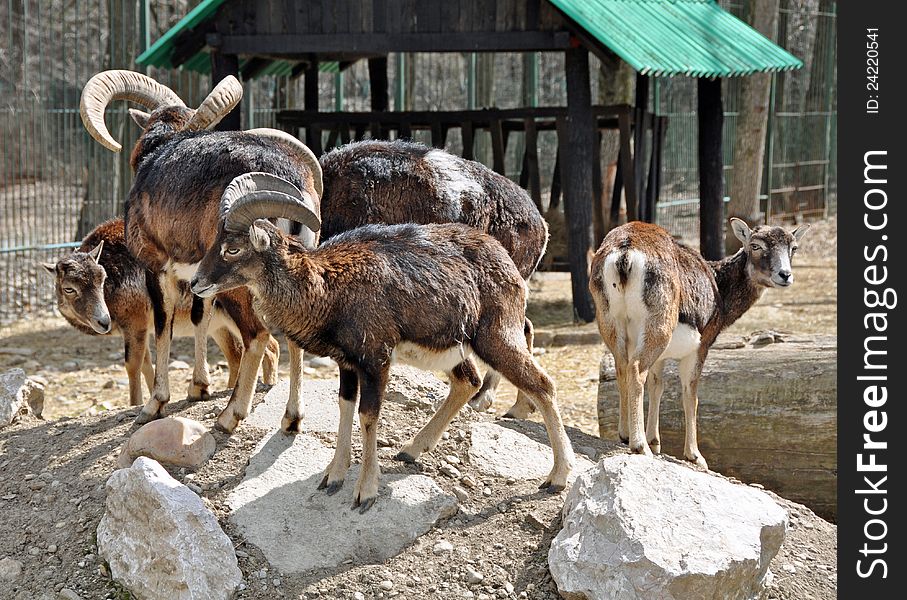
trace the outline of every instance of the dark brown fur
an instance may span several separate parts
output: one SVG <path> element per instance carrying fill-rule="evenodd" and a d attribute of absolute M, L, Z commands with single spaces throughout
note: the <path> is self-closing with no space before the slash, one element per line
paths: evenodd
<path fill-rule="evenodd" d="M 394 351 L 404 341 L 438 353 L 458 348 L 463 361 L 451 366 L 451 396 L 425 429 L 438 435 L 477 388 L 478 378 L 469 350 L 539 403 L 555 450 L 555 471 L 547 483 L 559 490 L 565 482 L 566 440 L 554 398 L 554 384 L 533 359 L 524 338 L 526 283 L 503 247 L 496 240 L 474 228 L 462 224 L 366 226 L 334 236 L 312 251 L 270 224 L 259 220 L 247 234 L 221 231 L 217 241 L 199 266 L 192 290 L 203 295 L 247 285 L 256 299 L 255 307 L 269 325 L 280 330 L 303 349 L 336 359 L 341 369 L 341 398 L 349 401 L 356 391 L 350 381 L 354 376 L 360 389 L 359 411 L 363 432 L 363 474 L 377 468 L 370 450 Z M 413 461 L 421 452 L 435 446 L 430 434 L 416 437 L 399 458 Z M 357 493 L 357 502 L 368 508 L 374 500 L 377 487 Z M 296 409 L 289 406 L 285 423 L 294 423 Z M 337 484 L 328 473 L 324 485 L 335 492 Z"/>

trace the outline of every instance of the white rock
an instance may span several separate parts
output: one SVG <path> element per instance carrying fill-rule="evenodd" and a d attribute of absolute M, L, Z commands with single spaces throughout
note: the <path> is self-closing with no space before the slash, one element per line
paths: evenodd
<path fill-rule="evenodd" d="M 410 406 L 420 407 L 429 410 L 433 410 L 445 399 L 448 393 L 448 386 L 430 372 L 406 365 L 399 364 L 392 367 L 391 374 L 385 393 L 385 401 Z"/>
<path fill-rule="evenodd" d="M 22 563 L 11 558 L 8 557 L 0 560 L 0 581 L 5 581 L 9 582 L 18 579 L 22 573 Z"/>
<path fill-rule="evenodd" d="M 130 468 L 115 471 L 106 483 L 106 509 L 97 530 L 98 554 L 109 563 L 112 577 L 131 591 L 135 596 L 144 600 L 211 600 L 229 598 L 242 579 L 231 541 L 221 529 L 216 518 L 197 495 L 171 477 L 158 462 L 145 457 L 139 457 Z"/>
<path fill-rule="evenodd" d="M 441 539 L 434 545 L 432 550 L 434 555 L 441 555 L 452 552 L 454 548 L 453 544 L 447 540 Z"/>
<path fill-rule="evenodd" d="M 304 431 L 336 433 L 339 425 L 339 415 L 338 404 L 339 384 L 336 379 L 324 380 L 304 379 L 302 392 L 303 412 L 302 428 Z M 245 422 L 248 425 L 271 429 L 279 428 L 284 415 L 289 391 L 289 380 L 285 379 L 280 381 L 266 393 L 264 401 L 257 405 Z"/>
<path fill-rule="evenodd" d="M 40 417 L 43 410 L 44 400 L 44 385 L 35 381 L 28 379 L 22 369 L 15 368 L 0 374 L 0 427 L 10 425 L 24 405 L 36 416 Z"/>
<path fill-rule="evenodd" d="M 146 456 L 165 464 L 196 469 L 203 465 L 212 456 L 216 449 L 216 441 L 204 425 L 196 421 L 182 417 L 168 417 L 147 423 L 136 431 L 122 448 L 118 461 L 119 468 L 127 468 L 138 456 Z"/>
<path fill-rule="evenodd" d="M 660 459 L 624 454 L 604 458 L 596 467 L 580 476 L 569 492 L 563 510 L 563 528 L 551 544 L 548 556 L 550 572 L 563 597 L 592 600 L 623 599 L 695 600 L 703 598 L 728 599 L 756 599 L 764 595 L 769 563 L 780 547 L 785 535 L 788 514 L 764 492 Z"/>
<path fill-rule="evenodd" d="M 226 501 L 231 510 L 230 519 L 242 533 L 244 539 L 260 548 L 271 566 L 284 574 L 301 573 L 320 568 L 334 568 L 349 560 L 353 563 L 378 563 L 397 554 L 432 527 L 439 519 L 451 516 L 457 511 L 456 499 L 442 490 L 427 476 L 382 474 L 377 502 L 364 515 L 352 509 L 353 492 L 359 471 L 358 463 L 348 471 L 342 488 L 331 497 L 317 487 L 334 452 L 306 433 L 290 436 L 276 432 L 262 441 L 252 454 L 243 481 L 231 492 Z"/>
<path fill-rule="evenodd" d="M 484 575 L 476 570 L 466 567 L 466 580 L 469 585 L 475 585 L 481 583 L 484 579 Z"/>
<path fill-rule="evenodd" d="M 191 366 L 186 362 L 182 360 L 173 360 L 169 365 L 169 369 L 174 370 L 186 370 L 191 369 Z"/>
<path fill-rule="evenodd" d="M 313 357 L 309 362 L 310 366 L 314 368 L 336 368 L 337 364 L 334 360 L 328 357 Z"/>
<path fill-rule="evenodd" d="M 379 583 L 379 589 L 380 589 L 384 591 L 390 591 L 394 586 L 393 582 L 389 580 L 384 580 Z"/>
<path fill-rule="evenodd" d="M 505 478 L 524 479 L 541 479 L 546 478 L 553 466 L 553 457 L 551 448 L 534 440 L 518 431 L 495 423 L 474 423 L 471 428 L 471 437 L 469 451 L 470 462 L 484 474 Z M 577 456 L 574 467 L 569 480 L 572 481 L 579 473 L 592 467 L 594 463 L 583 457 Z"/>
<path fill-rule="evenodd" d="M 64 587 L 58 592 L 56 596 L 58 600 L 81 600 L 81 596 L 77 593 L 71 589 Z"/>

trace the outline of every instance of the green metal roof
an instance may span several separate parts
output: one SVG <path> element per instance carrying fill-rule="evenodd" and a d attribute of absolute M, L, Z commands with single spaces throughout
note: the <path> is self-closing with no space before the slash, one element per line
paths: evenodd
<path fill-rule="evenodd" d="M 801 61 L 710 0 L 548 0 L 581 27 L 642 74 L 657 76 L 686 75 L 696 77 L 720 77 L 748 75 L 753 73 L 791 70 L 804 66 Z"/>
<path fill-rule="evenodd" d="M 217 10 L 226 0 L 203 0 L 199 4 L 136 59 L 139 65 L 167 68 L 174 68 L 171 59 L 177 38 L 183 32 L 194 28 L 215 14 Z M 185 61 L 179 68 L 206 74 L 211 72 L 210 55 L 208 49 L 203 49 Z M 286 61 L 273 61 L 254 76 L 269 75 L 287 76 L 291 74 L 294 63 Z M 340 69 L 337 62 L 326 62 L 319 65 L 319 71 L 334 73 Z M 245 65 L 247 61 L 241 61 L 240 70 Z"/>

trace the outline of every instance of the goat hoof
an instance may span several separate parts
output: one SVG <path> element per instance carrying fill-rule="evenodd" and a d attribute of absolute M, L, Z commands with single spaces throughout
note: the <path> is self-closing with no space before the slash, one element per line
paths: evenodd
<path fill-rule="evenodd" d="M 621 444 L 628 445 L 629 443 L 629 437 L 624 437 L 619 435 L 619 440 Z"/>
<path fill-rule="evenodd" d="M 649 441 L 649 445 L 651 450 L 653 454 L 660 454 L 661 450 L 660 441 Z"/>
<path fill-rule="evenodd" d="M 551 484 L 547 486 L 546 491 L 550 494 L 557 494 L 564 490 L 566 486 L 562 485 Z"/>
<path fill-rule="evenodd" d="M 302 418 L 297 418 L 291 419 L 284 416 L 282 423 L 281 428 L 284 433 L 290 434 L 294 434 L 302 432 L 301 423 Z"/>
<path fill-rule="evenodd" d="M 492 400 L 485 396 L 477 397 L 470 400 L 469 404 L 472 409 L 478 412 L 483 412 L 490 408 L 492 404 Z"/>
<path fill-rule="evenodd" d="M 376 501 L 376 497 L 372 497 L 361 501 L 357 498 L 352 507 L 353 511 L 357 508 L 359 509 L 359 513 L 363 514 L 367 511 L 374 505 Z"/>
<path fill-rule="evenodd" d="M 205 388 L 196 392 L 188 394 L 188 402 L 195 402 L 206 401 L 210 400 L 210 394 Z"/>
<path fill-rule="evenodd" d="M 318 486 L 318 490 L 325 490 L 325 493 L 330 496 L 336 494 L 341 488 L 343 484 L 343 480 L 328 483 L 328 477 L 326 474 Z"/>
<path fill-rule="evenodd" d="M 700 455 L 698 455 L 694 457 L 684 457 L 689 461 L 694 463 L 698 466 L 708 471 L 708 466 L 706 460 Z"/>
<path fill-rule="evenodd" d="M 163 415 L 159 413 L 151 414 L 146 413 L 143 411 L 139 412 L 135 419 L 135 423 L 139 425 L 143 425 L 163 417 Z"/>
<path fill-rule="evenodd" d="M 414 464 L 416 462 L 416 458 L 404 451 L 400 451 L 399 453 L 394 456 L 395 460 L 396 460 L 410 464 Z"/>

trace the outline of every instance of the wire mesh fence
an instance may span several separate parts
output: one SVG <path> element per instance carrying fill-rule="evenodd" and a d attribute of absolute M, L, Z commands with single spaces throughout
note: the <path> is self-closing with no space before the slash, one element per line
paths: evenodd
<path fill-rule="evenodd" d="M 77 112 L 82 85 L 95 73 L 112 68 L 141 70 L 134 58 L 197 4 L 197 0 L 12 0 L 0 3 L 0 323 L 53 309 L 52 282 L 38 264 L 53 260 L 76 245 L 85 234 L 102 221 L 122 214 L 123 203 L 132 180 L 127 151 L 140 133 L 121 102 L 109 106 L 105 120 L 114 138 L 121 140 L 126 151 L 114 155 L 89 138 Z M 763 184 L 763 211 L 771 221 L 836 211 L 835 1 L 827 0 L 782 0 L 779 18 L 779 43 L 805 61 L 803 70 L 778 75 L 774 81 L 765 180 Z M 443 54 L 389 55 L 388 60 L 394 110 L 457 110 L 475 107 L 563 106 L 567 103 L 562 53 L 537 53 L 537 84 L 525 84 L 526 56 L 512 52 L 493 55 Z M 652 108 L 670 118 L 665 143 L 661 200 L 656 219 L 674 233 L 694 241 L 698 231 L 698 174 L 696 146 L 695 80 L 683 78 L 656 80 Z M 277 111 L 302 106 L 302 80 L 284 76 L 263 76 L 244 83 L 243 128 L 274 126 Z M 319 77 L 319 105 L 322 110 L 368 110 L 370 106 L 368 67 L 362 60 L 340 73 L 322 72 Z M 178 93 L 191 107 L 198 104 L 210 88 L 209 76 L 188 71 L 151 69 L 146 72 Z M 738 92 L 736 80 L 725 80 L 725 183 L 733 180 L 732 154 Z M 539 141 L 542 190 L 549 190 L 557 148 L 555 132 L 541 132 Z M 522 133 L 513 133 L 505 162 L 507 174 L 517 180 L 522 164 Z M 477 133 L 475 157 L 491 163 L 490 140 L 487 132 Z M 592 56 L 592 99 L 609 98 L 598 76 L 599 62 Z M 446 147 L 459 155 L 462 144 L 458 130 L 451 130 Z M 478 61 L 478 75 L 471 90 L 466 76 L 471 61 Z M 722 1 L 724 7 L 743 17 L 742 5 Z M 604 167 L 617 158 L 603 149 Z M 417 140 L 429 142 L 429 132 L 414 132 Z"/>

